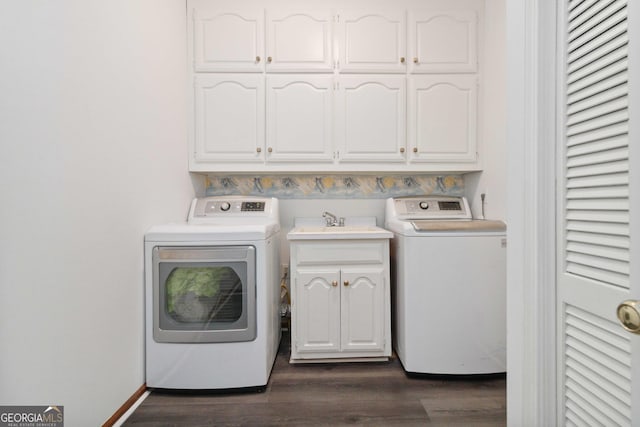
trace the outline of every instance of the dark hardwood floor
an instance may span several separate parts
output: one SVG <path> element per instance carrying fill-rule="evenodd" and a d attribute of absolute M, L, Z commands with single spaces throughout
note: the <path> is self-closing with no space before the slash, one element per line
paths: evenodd
<path fill-rule="evenodd" d="M 506 426 L 505 375 L 472 377 L 407 376 L 396 358 L 389 362 L 292 365 L 288 364 L 289 352 L 289 335 L 284 335 L 269 383 L 263 392 L 200 393 L 182 393 L 155 390 L 129 418 L 123 425 L 132 427 L 151 426 L 317 426 L 362 425 L 378 426 Z"/>

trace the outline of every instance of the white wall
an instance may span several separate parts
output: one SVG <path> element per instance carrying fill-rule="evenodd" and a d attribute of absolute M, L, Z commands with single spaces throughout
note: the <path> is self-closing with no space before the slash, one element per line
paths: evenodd
<path fill-rule="evenodd" d="M 489 219 L 505 219 L 506 213 L 507 164 L 506 157 L 507 146 L 506 139 L 506 9 L 505 0 L 485 0 L 485 52 L 483 65 L 484 82 L 483 89 L 483 104 L 479 110 L 483 118 L 481 131 L 482 139 L 481 157 L 483 165 L 483 172 L 470 173 L 465 175 L 465 192 L 475 217 L 481 214 L 481 205 L 480 194 L 485 193 L 485 217 Z"/>
<path fill-rule="evenodd" d="M 185 95 L 185 8 L 183 0 L 60 0 L 56 1 L 15 0 L 0 2 L 0 404 L 64 404 L 67 426 L 101 425 L 143 382 L 143 233 L 151 224 L 184 218 L 193 189 L 187 170 Z"/>

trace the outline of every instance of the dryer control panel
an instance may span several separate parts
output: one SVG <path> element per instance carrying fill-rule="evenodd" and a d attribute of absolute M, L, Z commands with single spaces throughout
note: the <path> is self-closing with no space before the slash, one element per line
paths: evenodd
<path fill-rule="evenodd" d="M 461 219 L 470 220 L 472 217 L 466 198 L 454 196 L 411 196 L 407 197 L 393 198 L 394 216 L 399 219 Z"/>
<path fill-rule="evenodd" d="M 193 199 L 188 217 L 189 223 L 207 223 L 213 220 L 225 218 L 255 218 L 257 217 L 278 219 L 277 200 L 270 198 L 236 196 L 217 196 Z"/>

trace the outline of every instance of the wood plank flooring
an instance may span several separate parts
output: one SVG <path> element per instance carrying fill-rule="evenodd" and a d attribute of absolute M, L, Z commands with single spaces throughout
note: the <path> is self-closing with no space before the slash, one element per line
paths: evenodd
<path fill-rule="evenodd" d="M 370 363 L 315 364 L 289 365 L 289 336 L 283 333 L 283 339 L 269 383 L 263 392 L 208 392 L 179 393 L 155 390 L 123 425 L 132 427 L 163 426 L 330 426 L 355 425 L 380 426 L 506 426 L 505 375 L 471 377 L 406 376 L 397 358 L 389 362 Z"/>

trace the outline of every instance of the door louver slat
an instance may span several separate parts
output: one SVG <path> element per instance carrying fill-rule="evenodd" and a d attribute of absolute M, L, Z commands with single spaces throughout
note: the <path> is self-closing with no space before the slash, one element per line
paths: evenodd
<path fill-rule="evenodd" d="M 621 137 L 625 139 L 625 146 L 628 129 L 628 123 L 624 121 L 619 123 L 614 123 L 602 128 L 597 128 L 590 132 L 570 136 L 567 140 L 567 146 L 572 147 L 576 145 L 588 142 L 602 141 L 602 140 L 614 138 L 618 139 Z"/>
<path fill-rule="evenodd" d="M 608 76 L 585 87 L 580 90 L 575 90 L 570 94 L 568 95 L 567 100 L 568 105 L 570 106 L 577 102 L 587 99 L 590 97 L 600 93 L 606 92 L 626 83 L 628 78 L 624 72 L 620 72 Z"/>
<path fill-rule="evenodd" d="M 608 0 L 604 1 L 600 0 L 600 1 L 591 2 L 590 7 L 586 9 L 582 9 L 582 13 L 573 15 L 570 19 L 568 29 L 572 34 L 581 35 L 580 28 L 581 26 L 589 28 L 589 22 L 605 20 L 606 17 L 610 16 L 616 12 L 622 7 L 624 7 L 624 0 Z"/>
<path fill-rule="evenodd" d="M 569 231 L 568 234 L 571 242 L 585 243 L 589 243 L 627 249 L 629 248 L 629 238 L 626 236 L 616 236 L 609 234 L 588 233 L 579 231 Z"/>
<path fill-rule="evenodd" d="M 595 103 L 587 106 L 581 111 L 568 115 L 568 120 L 567 124 L 570 126 L 588 121 L 597 119 L 604 116 L 613 114 L 620 111 L 625 111 L 628 106 L 626 96 L 625 96 L 599 104 Z"/>
<path fill-rule="evenodd" d="M 625 390 L 629 390 L 630 384 L 629 380 L 609 370 L 602 369 L 601 366 L 588 359 L 583 362 L 580 358 L 581 354 L 577 353 L 575 358 L 567 359 L 567 367 L 580 372 L 585 377 L 592 378 L 594 382 L 604 389 L 615 398 L 627 405 L 631 405 L 631 397 Z"/>
<path fill-rule="evenodd" d="M 575 80 L 568 87 L 568 94 L 572 95 L 579 91 L 587 90 L 591 87 L 606 79 L 613 78 L 620 73 L 624 73 L 628 67 L 628 61 L 625 59 L 611 64 L 609 67 L 591 75 L 585 77 L 581 79 Z"/>
<path fill-rule="evenodd" d="M 608 30 L 615 27 L 626 20 L 626 11 L 623 6 L 614 3 L 601 11 L 590 16 L 587 14 L 580 15 L 580 18 L 584 17 L 585 19 L 576 19 L 574 22 L 578 24 L 573 29 L 569 28 L 570 32 L 568 50 L 573 51 L 577 48 L 600 36 Z M 602 1 L 596 4 L 603 4 Z"/>
<path fill-rule="evenodd" d="M 583 52 L 582 56 L 575 56 L 568 67 L 568 71 L 572 73 L 596 61 L 609 53 L 614 51 L 622 47 L 628 43 L 628 39 L 625 32 L 621 34 L 598 47 L 586 53 Z"/>
<path fill-rule="evenodd" d="M 615 186 L 604 187 L 588 188 L 578 188 L 568 189 L 567 193 L 567 197 L 572 200 L 579 199 L 593 199 L 609 197 L 612 198 L 628 198 L 628 188 L 623 186 L 616 187 Z"/>
<path fill-rule="evenodd" d="M 626 144 L 619 148 L 608 148 L 604 150 L 587 152 L 585 155 L 577 154 L 570 157 L 567 162 L 567 167 L 571 168 L 588 165 L 606 164 L 612 162 L 629 159 L 628 149 Z"/>
<path fill-rule="evenodd" d="M 570 137 L 577 134 L 602 128 L 610 125 L 628 121 L 628 111 L 626 110 L 618 110 L 606 115 L 596 117 L 588 121 L 580 122 L 571 126 L 568 130 L 567 135 Z"/>
<path fill-rule="evenodd" d="M 604 152 L 622 147 L 626 147 L 627 145 L 626 135 L 617 134 L 603 139 L 589 140 L 583 141 L 567 147 L 567 157 L 572 158 L 586 154 Z"/>
<path fill-rule="evenodd" d="M 611 259 L 621 259 L 627 262 L 629 261 L 628 256 L 628 250 L 617 248 L 609 247 L 605 245 L 597 244 L 592 244 L 581 242 L 571 242 L 567 249 L 573 252 L 588 255 Z"/>
<path fill-rule="evenodd" d="M 631 367 L 631 344 L 629 339 L 620 332 L 619 328 L 614 322 L 599 317 L 571 305 L 567 305 L 565 310 L 564 333 L 566 337 L 564 381 L 565 395 L 565 417 L 574 423 L 592 425 L 630 425 L 631 417 L 631 384 L 629 380 Z M 615 383 L 609 379 L 614 377 Z"/>
<path fill-rule="evenodd" d="M 576 188 L 601 187 L 612 186 L 610 187 L 625 186 L 628 184 L 628 173 L 625 171 L 617 174 L 613 173 L 602 176 L 574 176 L 571 183 L 566 185 L 567 189 Z M 628 193 L 628 186 L 627 191 Z"/>
<path fill-rule="evenodd" d="M 569 115 L 573 115 L 582 111 L 589 109 L 593 105 L 603 105 L 611 102 L 626 95 L 626 91 L 624 86 L 620 85 L 595 94 L 590 97 L 585 98 L 570 104 L 567 112 Z"/>
<path fill-rule="evenodd" d="M 626 45 L 621 46 L 623 47 L 611 51 L 607 54 L 598 58 L 592 59 L 589 57 L 583 57 L 572 63 L 574 71 L 571 71 L 571 78 L 568 82 L 571 84 L 583 78 L 589 77 L 596 73 L 605 70 L 609 67 L 621 62 L 625 62 Z M 580 67 L 577 65 L 588 61 L 588 63 Z"/>

